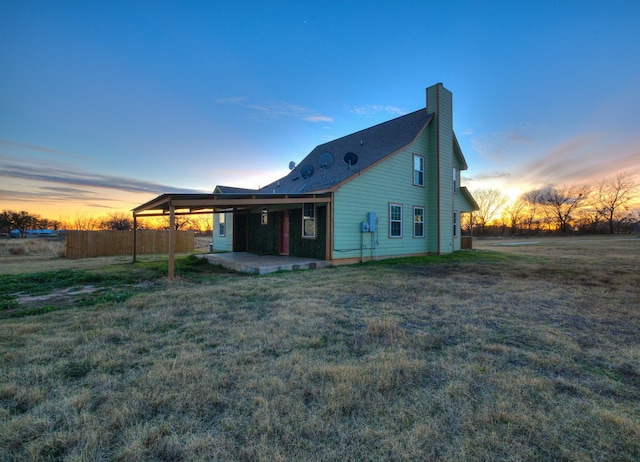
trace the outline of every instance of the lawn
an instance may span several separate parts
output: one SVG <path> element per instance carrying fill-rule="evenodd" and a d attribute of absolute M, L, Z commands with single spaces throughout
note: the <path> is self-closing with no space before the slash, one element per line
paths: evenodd
<path fill-rule="evenodd" d="M 231 273 L 184 256 L 178 259 L 177 282 L 166 283 L 166 261 L 156 258 L 135 264 L 105 259 L 100 267 L 87 266 L 0 276 L 0 451 L 2 460 L 631 460 L 640 460 L 640 239 L 564 240 L 517 246 L 493 246 L 449 256 L 402 259 L 324 269 L 253 276 Z"/>

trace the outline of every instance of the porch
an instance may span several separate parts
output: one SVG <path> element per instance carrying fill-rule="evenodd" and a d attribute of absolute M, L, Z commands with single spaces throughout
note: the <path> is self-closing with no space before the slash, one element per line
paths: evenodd
<path fill-rule="evenodd" d="M 198 257 L 207 259 L 210 263 L 221 265 L 222 267 L 236 271 L 254 274 L 266 274 L 281 271 L 287 271 L 313 269 L 318 269 L 331 266 L 331 262 L 324 260 L 286 256 L 266 255 L 262 256 L 244 252 L 227 252 L 229 253 L 206 254 L 198 255 Z"/>

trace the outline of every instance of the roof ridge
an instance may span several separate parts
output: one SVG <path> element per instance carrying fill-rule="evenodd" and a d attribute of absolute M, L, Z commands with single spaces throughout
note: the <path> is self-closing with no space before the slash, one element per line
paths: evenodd
<path fill-rule="evenodd" d="M 374 129 L 382 125 L 386 124 L 391 123 L 399 119 L 411 116 L 417 113 L 422 111 L 426 111 L 426 108 L 422 108 L 385 121 L 379 123 L 362 129 L 342 136 L 326 142 L 322 144 L 317 145 L 315 149 L 319 147 L 333 142 L 338 141 L 344 138 L 356 135 L 359 133 Z"/>

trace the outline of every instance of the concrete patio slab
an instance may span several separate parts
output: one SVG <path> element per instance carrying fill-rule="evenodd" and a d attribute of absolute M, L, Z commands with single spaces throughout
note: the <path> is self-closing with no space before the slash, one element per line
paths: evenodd
<path fill-rule="evenodd" d="M 301 270 L 323 268 L 331 266 L 331 262 L 323 260 L 296 257 L 268 255 L 262 256 L 244 252 L 228 252 L 230 253 L 207 254 L 198 255 L 198 257 L 207 259 L 210 263 L 220 265 L 226 268 L 241 272 L 256 274 L 266 274 L 279 271 L 284 271 Z"/>

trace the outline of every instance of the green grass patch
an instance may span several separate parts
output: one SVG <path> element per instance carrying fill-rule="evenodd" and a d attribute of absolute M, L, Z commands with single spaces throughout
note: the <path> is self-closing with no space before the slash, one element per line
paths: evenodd
<path fill-rule="evenodd" d="M 165 261 L 142 261 L 134 263 L 119 264 L 91 270 L 69 269 L 33 273 L 0 275 L 0 318 L 31 316 L 73 306 L 87 307 L 108 304 L 121 304 L 138 293 L 153 290 L 155 285 L 165 285 L 169 262 Z M 216 275 L 226 273 L 222 269 L 194 256 L 186 256 L 175 259 L 176 276 L 193 283 L 201 283 Z M 55 296 L 51 302 L 27 302 L 27 306 L 23 306 L 18 302 L 19 298 L 47 295 Z"/>

